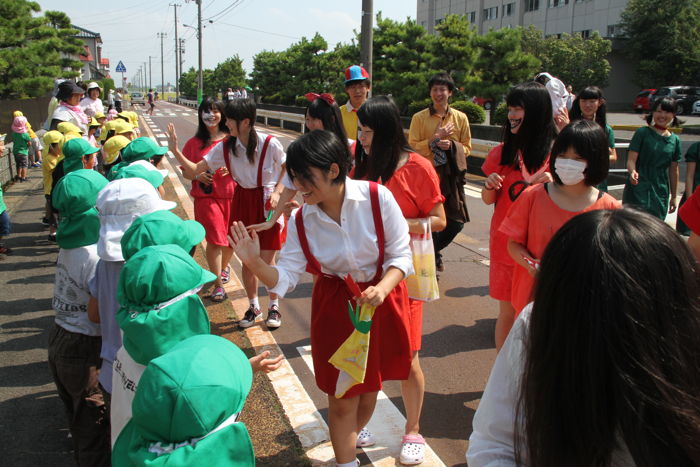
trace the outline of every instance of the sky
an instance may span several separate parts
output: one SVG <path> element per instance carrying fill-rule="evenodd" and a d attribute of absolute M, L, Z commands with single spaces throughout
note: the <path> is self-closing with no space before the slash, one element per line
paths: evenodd
<path fill-rule="evenodd" d="M 360 30 L 362 0 L 202 0 L 203 34 L 203 67 L 212 69 L 220 62 L 236 54 L 243 59 L 243 66 L 247 73 L 252 71 L 254 55 L 263 50 L 281 51 L 304 37 L 311 38 L 317 31 L 327 41 L 331 50 L 339 42 L 350 42 L 354 37 L 353 30 Z M 185 52 L 183 56 L 183 71 L 198 64 L 196 30 L 185 26 L 197 26 L 197 4 L 192 0 L 121 0 L 117 2 L 99 2 L 98 8 L 86 7 L 87 2 L 72 0 L 37 0 L 43 10 L 57 10 L 66 12 L 73 24 L 100 34 L 103 42 L 102 57 L 110 59 L 111 75 L 118 85 L 120 74 L 114 71 L 118 62 L 122 60 L 127 70 L 125 76 L 130 82 L 138 69 L 151 59 L 153 86 L 161 81 L 161 42 L 157 33 L 167 34 L 163 41 L 163 62 L 165 82 L 174 83 L 175 72 L 174 7 L 170 5 L 178 2 L 178 36 L 185 39 Z M 403 21 L 408 17 L 416 19 L 416 0 L 373 0 L 374 13 L 381 12 L 383 17 Z"/>

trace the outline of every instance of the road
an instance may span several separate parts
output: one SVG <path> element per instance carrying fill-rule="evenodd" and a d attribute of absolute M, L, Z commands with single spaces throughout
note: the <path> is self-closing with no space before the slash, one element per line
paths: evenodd
<path fill-rule="evenodd" d="M 480 201 L 477 185 L 471 185 L 468 200 L 472 222 L 467 224 L 455 243 L 448 247 L 445 256 L 445 272 L 440 275 L 441 300 L 425 305 L 423 339 L 422 364 L 426 377 L 426 390 L 421 432 L 444 465 L 466 465 L 464 454 L 471 429 L 472 418 L 479 401 L 495 356 L 493 336 L 497 306 L 488 296 L 488 228 L 491 210 Z M 325 395 L 316 388 L 308 356 L 311 278 L 307 275 L 293 292 L 282 300 L 283 326 L 270 334 L 263 325 L 254 326 L 249 335 L 253 341 L 258 333 L 264 339 L 272 336 L 289 361 L 304 390 L 314 405 L 306 410 L 317 410 L 327 422 L 327 403 Z M 171 104 L 159 102 L 155 113 L 147 122 L 158 142 L 166 145 L 165 129 L 170 122 L 174 123 L 181 145 L 196 131 L 196 111 Z M 378 439 L 379 443 L 399 444 L 404 421 L 397 417 L 396 409 L 403 411 L 399 382 L 390 382 L 383 387 L 387 400 L 380 403 L 371 424 L 376 431 L 388 434 L 389 439 Z M 285 147 L 298 135 L 273 128 L 268 131 L 278 137 Z M 381 451 L 363 459 L 363 464 L 371 462 L 380 466 L 388 453 Z M 400 420 L 399 426 L 387 427 L 382 425 L 383 420 Z M 231 264 L 236 272 L 240 273 L 239 264 Z M 237 310 L 240 316 L 245 310 Z M 260 303 L 265 306 L 266 298 Z M 186 187 L 186 180 L 180 179 Z"/>

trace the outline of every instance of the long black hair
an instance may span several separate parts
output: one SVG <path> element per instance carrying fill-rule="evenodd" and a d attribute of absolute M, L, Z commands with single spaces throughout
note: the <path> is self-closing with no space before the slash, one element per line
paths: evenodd
<path fill-rule="evenodd" d="M 335 133 L 342 141 L 347 141 L 347 135 L 342 121 L 342 117 L 340 109 L 337 103 L 330 104 L 321 98 L 317 98 L 311 101 L 307 109 L 307 114 L 311 117 L 321 120 L 323 125 L 323 129 Z"/>
<path fill-rule="evenodd" d="M 535 172 L 543 165 L 549 154 L 551 145 L 556 133 L 553 121 L 551 99 L 548 92 L 544 86 L 534 81 L 530 81 L 513 87 L 506 97 L 506 106 L 521 106 L 525 111 L 525 115 L 517 134 L 511 133 L 509 121 L 504 124 L 503 131 L 503 146 L 500 164 L 517 167 L 517 152 L 521 151 L 525 167 L 530 172 Z"/>
<path fill-rule="evenodd" d="M 339 173 L 332 183 L 345 183 L 345 178 L 351 167 L 351 161 L 347 143 L 347 139 L 340 139 L 335 133 L 325 130 L 315 130 L 304 134 L 291 143 L 287 149 L 286 168 L 287 173 L 291 180 L 298 179 L 316 186 L 310 169 L 314 167 L 328 173 L 333 163 L 337 164 L 339 168 Z"/>
<path fill-rule="evenodd" d="M 606 111 L 606 102 L 602 90 L 596 86 L 588 86 L 579 93 L 573 103 L 570 112 L 570 121 L 584 119 L 580 106 L 580 99 L 597 99 L 601 101 L 595 115 L 595 120 L 604 130 L 607 124 Z"/>
<path fill-rule="evenodd" d="M 651 215 L 630 208 L 592 211 L 574 217 L 555 234 L 544 252 L 534 291 L 534 304 L 525 336 L 524 367 L 516 413 L 514 442 L 519 465 L 544 467 L 565 466 L 608 466 L 615 451 L 626 446 L 637 466 L 687 466 L 700 464 L 700 362 L 697 339 L 700 334 L 700 279 L 698 265 L 685 243 L 670 227 Z"/>
<path fill-rule="evenodd" d="M 402 127 L 398 108 L 392 99 L 387 96 L 377 96 L 369 99 L 359 108 L 357 113 L 360 124 L 371 128 L 374 133 L 371 148 L 371 154 L 367 155 L 359 141 L 356 145 L 354 178 L 375 181 L 381 179 L 385 183 L 391 178 L 397 167 L 402 152 L 413 151 L 409 145 Z"/>
<path fill-rule="evenodd" d="M 212 97 L 208 97 L 204 97 L 198 108 L 198 125 L 195 137 L 202 141 L 201 149 L 207 147 L 211 141 L 211 137 L 207 126 L 202 119 L 202 113 L 209 112 L 213 109 L 215 109 L 219 111 L 222 116 L 218 125 L 218 130 L 223 133 L 228 134 L 228 129 L 225 124 L 226 118 L 224 114 L 224 103 Z"/>
<path fill-rule="evenodd" d="M 249 119 L 250 123 L 250 132 L 246 149 L 247 158 L 250 163 L 254 163 L 258 140 L 255 128 L 256 116 L 256 102 L 251 98 L 239 98 L 228 101 L 224 109 L 224 114 L 226 118 L 236 122 L 236 127 L 239 128 L 240 122 L 245 119 Z M 227 141 L 227 151 L 229 151 L 236 157 L 235 149 L 236 137 L 230 137 Z"/>

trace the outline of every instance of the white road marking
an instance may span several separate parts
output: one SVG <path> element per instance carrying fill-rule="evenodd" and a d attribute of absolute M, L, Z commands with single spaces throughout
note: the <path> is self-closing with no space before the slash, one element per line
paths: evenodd
<path fill-rule="evenodd" d="M 367 427 L 375 436 L 377 444 L 363 449 L 371 461 L 373 466 L 393 466 L 398 465 L 398 455 L 401 449 L 401 440 L 404 434 L 406 420 L 400 412 L 383 391 L 378 391 L 377 404 L 372 417 Z M 426 442 L 424 466 L 444 467 L 445 465 L 437 456 Z M 310 346 L 297 347 L 297 350 L 312 373 L 314 372 Z"/>

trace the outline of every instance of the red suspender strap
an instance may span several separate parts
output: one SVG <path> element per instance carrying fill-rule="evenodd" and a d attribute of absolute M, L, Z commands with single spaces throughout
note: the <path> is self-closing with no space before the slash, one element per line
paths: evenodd
<path fill-rule="evenodd" d="M 269 145 L 270 140 L 272 139 L 272 135 L 268 135 L 265 140 L 263 145 L 257 173 L 257 187 L 263 187 L 262 178 L 262 172 L 267 149 Z"/>
<path fill-rule="evenodd" d="M 321 267 L 315 257 L 311 254 L 308 243 L 303 220 L 303 205 L 297 212 L 295 218 L 295 222 L 300 243 L 302 250 L 307 261 L 306 271 L 310 273 L 318 276 L 322 275 Z"/>
<path fill-rule="evenodd" d="M 377 269 L 374 280 L 379 280 L 382 276 L 385 253 L 385 234 L 379 201 L 378 188 L 378 184 L 374 182 L 369 182 L 369 186 L 370 198 L 374 223 L 379 251 L 379 255 L 377 265 Z"/>

